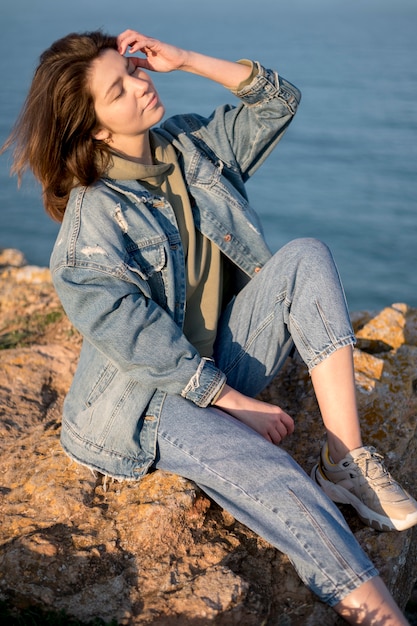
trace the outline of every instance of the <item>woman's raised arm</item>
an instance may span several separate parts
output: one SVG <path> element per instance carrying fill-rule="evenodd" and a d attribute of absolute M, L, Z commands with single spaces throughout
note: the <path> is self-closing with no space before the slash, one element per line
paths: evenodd
<path fill-rule="evenodd" d="M 235 62 L 220 59 L 177 47 L 146 36 L 133 30 L 126 30 L 118 36 L 119 52 L 124 55 L 128 49 L 130 55 L 141 51 L 145 57 L 132 57 L 136 65 L 146 70 L 158 72 L 170 72 L 174 70 L 179 70 L 195 74 L 209 79 L 221 84 L 228 89 L 235 89 L 250 76 L 252 70 L 251 66 Z"/>

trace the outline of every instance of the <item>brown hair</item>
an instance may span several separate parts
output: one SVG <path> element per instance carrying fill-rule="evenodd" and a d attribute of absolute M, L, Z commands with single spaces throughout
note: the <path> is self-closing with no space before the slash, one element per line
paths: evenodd
<path fill-rule="evenodd" d="M 48 214 L 57 221 L 62 221 L 70 191 L 77 184 L 90 185 L 104 173 L 109 161 L 109 150 L 106 144 L 93 138 L 97 123 L 92 96 L 88 86 L 88 75 L 93 61 L 107 48 L 117 49 L 116 37 L 104 34 L 100 31 L 78 34 L 72 33 L 54 43 L 40 57 L 26 101 L 9 137 L 2 148 L 2 152 L 14 145 L 12 173 L 17 174 L 19 183 L 25 170 L 30 169 L 42 185 L 44 206 Z"/>

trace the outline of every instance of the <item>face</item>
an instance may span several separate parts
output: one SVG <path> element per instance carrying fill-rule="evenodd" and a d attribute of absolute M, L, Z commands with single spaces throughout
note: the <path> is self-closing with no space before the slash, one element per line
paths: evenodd
<path fill-rule="evenodd" d="M 95 110 L 98 122 L 98 128 L 94 135 L 98 139 L 108 141 L 110 146 L 127 155 L 138 158 L 146 157 L 146 151 L 149 145 L 148 132 L 151 127 L 160 122 L 164 114 L 164 109 L 150 77 L 140 68 L 136 66 L 136 59 L 123 57 L 116 50 L 106 49 L 92 64 L 89 82 L 90 89 L 93 97 Z"/>

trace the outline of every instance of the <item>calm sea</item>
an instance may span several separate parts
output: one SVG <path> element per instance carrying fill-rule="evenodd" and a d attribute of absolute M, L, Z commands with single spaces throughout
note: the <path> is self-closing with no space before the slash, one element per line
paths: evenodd
<path fill-rule="evenodd" d="M 417 1 L 411 0 L 260 0 L 246 5 L 239 0 L 154 0 L 150 2 L 97 0 L 75 0 L 63 3 L 52 0 L 13 0 L 2 5 L 0 28 L 0 143 L 5 139 L 23 101 L 39 54 L 55 40 L 71 31 L 103 29 L 115 35 L 129 26 L 180 46 L 231 59 L 249 57 L 275 68 L 303 91 L 303 101 L 297 117 L 281 144 L 248 186 L 251 202 L 262 215 L 268 242 L 274 250 L 296 236 L 316 236 L 326 241 L 332 249 L 345 286 L 350 310 L 375 309 L 400 301 L 417 307 Z M 38 188 L 29 175 L 18 192 L 15 179 L 9 177 L 10 156 L 0 157 L 0 246 L 21 248 L 30 263 L 47 265 L 58 227 L 44 213 Z M 192 110 L 207 115 L 217 105 L 233 98 L 222 88 L 200 78 L 178 72 L 154 77 L 169 114 Z"/>

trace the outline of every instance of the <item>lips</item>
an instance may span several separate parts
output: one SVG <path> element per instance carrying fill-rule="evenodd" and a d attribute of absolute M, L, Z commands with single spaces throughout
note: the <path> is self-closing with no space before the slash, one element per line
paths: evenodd
<path fill-rule="evenodd" d="M 147 109 L 152 108 L 157 104 L 158 100 L 158 98 L 156 94 L 152 94 L 151 98 L 149 100 L 145 106 L 144 109 Z"/>

